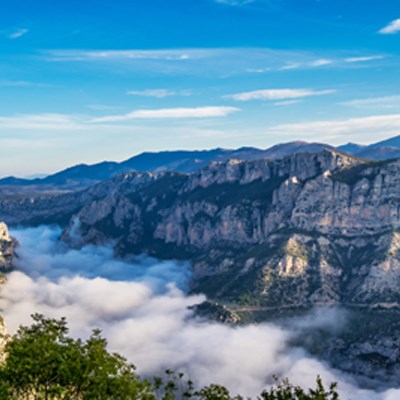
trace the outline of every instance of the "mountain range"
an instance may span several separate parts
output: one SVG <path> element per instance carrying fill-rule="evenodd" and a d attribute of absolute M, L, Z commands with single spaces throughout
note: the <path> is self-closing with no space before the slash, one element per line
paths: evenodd
<path fill-rule="evenodd" d="M 198 151 L 166 151 L 153 153 L 149 152 L 142 153 L 122 162 L 114 162 L 106 161 L 93 165 L 79 164 L 43 178 L 27 179 L 12 177 L 6 177 L 0 180 L 0 194 L 9 194 L 34 192 L 54 192 L 79 190 L 109 179 L 118 174 L 133 171 L 143 171 L 162 172 L 169 171 L 191 173 L 199 170 L 211 162 L 220 162 L 232 159 L 248 160 L 265 159 L 276 160 L 292 154 L 301 152 L 308 153 L 313 153 L 324 150 L 337 150 L 346 154 L 372 160 L 382 160 L 400 157 L 400 135 L 393 138 L 366 146 L 351 143 L 335 148 L 327 144 L 319 143 L 310 143 L 299 141 L 279 144 L 265 150 L 249 147 L 245 147 L 234 150 L 217 148 L 217 149 Z"/>
<path fill-rule="evenodd" d="M 400 160 L 367 161 L 330 150 L 314 153 L 298 153 L 276 160 L 233 160 L 214 162 L 191 174 L 178 172 L 127 172 L 80 191 L 64 193 L 0 198 L 0 219 L 10 224 L 36 225 L 46 223 L 59 223 L 66 227 L 62 239 L 73 246 L 113 243 L 118 256 L 146 253 L 157 258 L 191 260 L 193 269 L 192 290 L 205 293 L 211 298 L 250 305 L 276 306 L 324 304 L 352 304 L 365 305 L 400 304 L 400 206 Z"/>

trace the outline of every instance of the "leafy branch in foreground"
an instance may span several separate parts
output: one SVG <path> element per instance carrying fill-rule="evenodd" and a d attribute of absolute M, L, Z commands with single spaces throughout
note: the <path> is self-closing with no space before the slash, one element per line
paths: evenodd
<path fill-rule="evenodd" d="M 181 400 L 189 399 L 200 400 L 242 400 L 243 396 L 232 396 L 226 387 L 214 384 L 196 390 L 191 380 L 186 381 L 183 374 L 167 370 L 163 378 L 154 378 L 152 382 L 142 378 L 135 372 L 135 367 L 119 354 L 107 352 L 107 340 L 102 337 L 100 330 L 95 330 L 87 341 L 68 337 L 69 330 L 65 319 L 48 319 L 36 313 L 33 317 L 34 323 L 29 327 L 22 326 L 7 344 L 5 349 L 6 355 L 5 361 L 0 365 L 0 400 L 22 399 L 37 400 Z M 334 383 L 326 390 L 318 376 L 316 388 L 305 391 L 301 388 L 290 384 L 287 380 L 281 382 L 277 381 L 275 386 L 259 395 L 256 400 L 335 400 L 339 398 Z"/>

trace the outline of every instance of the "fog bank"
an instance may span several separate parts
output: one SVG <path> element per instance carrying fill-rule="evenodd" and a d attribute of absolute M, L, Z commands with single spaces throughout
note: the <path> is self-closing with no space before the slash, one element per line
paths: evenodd
<path fill-rule="evenodd" d="M 330 368 L 324 363 L 308 355 L 304 349 L 292 347 L 289 343 L 295 336 L 318 327 L 340 328 L 340 323 L 345 323 L 345 317 L 340 311 L 334 310 L 313 313 L 303 318 L 294 319 L 292 328 L 283 328 L 273 324 L 264 324 L 241 327 L 233 327 L 207 322 L 196 317 L 188 307 L 206 300 L 204 296 L 189 296 L 185 294 L 189 277 L 189 265 L 184 263 L 162 262 L 142 256 L 128 261 L 114 260 L 112 248 L 87 246 L 80 250 L 70 250 L 57 241 L 61 230 L 53 227 L 41 227 L 33 229 L 16 230 L 11 233 L 21 242 L 17 265 L 18 271 L 10 274 L 8 284 L 1 290 L 0 305 L 10 331 L 14 332 L 20 324 L 31 324 L 30 314 L 38 312 L 50 317 L 67 317 L 73 336 L 87 337 L 93 328 L 101 328 L 109 341 L 110 350 L 120 352 L 136 365 L 141 373 L 153 375 L 167 368 L 184 371 L 199 385 L 218 383 L 228 386 L 234 393 L 255 396 L 272 381 L 272 376 L 288 377 L 292 382 L 306 387 L 314 385 L 316 376 L 320 374 L 324 382 L 338 381 L 343 399 L 355 399 L 392 400 L 400 398 L 400 390 L 391 390 L 384 393 L 378 393 L 358 388 L 351 378 Z"/>

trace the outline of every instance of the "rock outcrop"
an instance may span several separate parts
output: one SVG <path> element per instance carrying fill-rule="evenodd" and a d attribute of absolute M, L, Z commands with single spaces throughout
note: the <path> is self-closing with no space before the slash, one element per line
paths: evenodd
<path fill-rule="evenodd" d="M 4 222 L 0 222 L 0 271 L 7 271 L 11 269 L 13 265 L 13 260 L 15 256 L 15 249 L 18 244 L 16 240 L 9 235 L 7 226 Z M 0 279 L 0 285 L 3 283 Z"/>

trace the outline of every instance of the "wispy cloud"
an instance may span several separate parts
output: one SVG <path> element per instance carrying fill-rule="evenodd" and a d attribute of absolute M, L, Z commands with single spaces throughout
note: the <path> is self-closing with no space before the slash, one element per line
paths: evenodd
<path fill-rule="evenodd" d="M 65 114 L 54 114 L 47 113 L 43 114 L 39 114 L 7 116 L 0 116 L 0 129 L 25 130 L 50 130 L 54 131 L 63 130 L 76 130 L 81 129 L 85 126 L 79 117 Z"/>
<path fill-rule="evenodd" d="M 248 68 L 247 67 L 246 72 L 251 73 L 255 73 L 259 74 L 260 73 L 264 73 L 268 72 L 273 71 L 273 69 L 269 67 L 265 67 L 267 68 Z"/>
<path fill-rule="evenodd" d="M 136 49 L 118 50 L 61 50 L 45 50 L 42 54 L 43 59 L 48 62 L 67 62 L 88 63 L 110 65 L 110 69 L 117 65 L 122 68 L 148 73 L 150 71 L 163 75 L 177 75 L 182 76 L 183 74 L 207 76 L 216 76 L 223 77 L 251 73 L 286 72 L 327 67 L 338 68 L 355 68 L 353 64 L 385 58 L 381 55 L 353 55 L 337 57 L 329 55 L 302 51 L 262 48 L 239 48 L 196 48 L 140 50 Z M 144 90 L 134 89 L 133 91 L 139 92 Z"/>
<path fill-rule="evenodd" d="M 267 131 L 271 134 L 285 136 L 309 138 L 324 138 L 324 140 L 337 141 L 340 143 L 344 140 L 348 140 L 362 134 L 362 140 L 368 140 L 369 137 L 376 138 L 376 134 L 383 135 L 391 135 L 398 134 L 400 130 L 400 114 L 391 114 L 389 115 L 379 115 L 360 118 L 355 118 L 339 120 L 325 120 L 288 124 L 282 124 L 272 127 Z"/>
<path fill-rule="evenodd" d="M 290 62 L 279 68 L 277 69 L 281 71 L 289 70 L 293 70 L 302 68 L 304 64 L 295 62 Z"/>
<path fill-rule="evenodd" d="M 241 6 L 252 3 L 256 0 L 214 0 L 217 2 L 215 3 L 223 4 L 231 6 Z"/>
<path fill-rule="evenodd" d="M 315 67 L 319 67 L 333 64 L 334 62 L 333 60 L 329 59 L 318 59 L 310 63 L 310 66 Z"/>
<path fill-rule="evenodd" d="M 275 106 L 287 106 L 294 105 L 302 102 L 300 101 L 302 100 L 288 100 L 286 101 L 282 101 L 274 103 Z"/>
<path fill-rule="evenodd" d="M 152 109 L 146 110 L 137 110 L 126 114 L 109 116 L 94 119 L 90 122 L 96 123 L 107 122 L 118 122 L 139 119 L 176 119 L 199 118 L 206 118 L 225 117 L 234 112 L 240 111 L 240 109 L 233 107 L 226 107 L 211 106 L 207 107 L 187 108 Z"/>
<path fill-rule="evenodd" d="M 97 111 L 106 111 L 117 110 L 122 108 L 124 108 L 119 106 L 115 106 L 100 104 L 90 104 L 86 106 L 88 107 L 87 108 Z"/>
<path fill-rule="evenodd" d="M 0 87 L 19 87 L 34 86 L 38 84 L 26 81 L 18 81 L 4 80 L 0 80 Z"/>
<path fill-rule="evenodd" d="M 347 63 L 351 63 L 366 62 L 384 59 L 386 57 L 382 55 L 374 55 L 372 56 L 368 56 L 352 57 L 346 58 L 344 61 Z"/>
<path fill-rule="evenodd" d="M 190 90 L 185 90 L 177 91 L 165 89 L 147 89 L 145 90 L 132 90 L 127 92 L 128 95 L 133 96 L 140 96 L 158 98 L 163 98 L 175 96 L 188 96 L 192 95 Z"/>
<path fill-rule="evenodd" d="M 388 109 L 393 108 L 400 108 L 400 95 L 391 95 L 393 96 L 373 97 L 375 98 L 356 99 L 339 103 L 341 105 L 349 107 L 370 109 L 371 108 L 384 108 Z"/>
<path fill-rule="evenodd" d="M 94 118 L 93 116 L 80 114 L 53 114 L 49 113 L 37 114 L 21 114 L 9 116 L 0 116 L 0 129 L 7 129 L 11 131 L 65 131 L 69 132 L 76 131 L 87 131 L 99 128 L 108 128 L 108 124 L 100 124 L 111 122 L 122 122 L 130 120 L 173 119 L 193 119 L 224 117 L 241 110 L 235 107 L 211 106 L 206 107 L 186 108 L 148 109 L 138 110 L 123 114 Z M 97 111 L 117 109 L 116 107 L 97 105 L 89 105 L 89 108 L 99 110 Z M 123 125 L 118 126 L 122 129 Z"/>
<path fill-rule="evenodd" d="M 395 34 L 400 32 L 400 19 L 396 19 L 391 22 L 386 26 L 380 30 L 379 29 L 378 33 L 383 34 Z"/>
<path fill-rule="evenodd" d="M 343 59 L 338 58 L 336 59 L 322 58 L 311 61 L 300 63 L 296 63 L 292 62 L 285 65 L 279 68 L 280 71 L 290 70 L 303 69 L 316 68 L 330 65 L 343 66 L 343 61 L 346 63 L 355 63 L 366 62 L 383 59 L 386 57 L 382 55 L 374 55 L 372 56 L 368 56 L 350 57 Z"/>
<path fill-rule="evenodd" d="M 190 60 L 193 57 L 199 58 L 203 57 L 207 54 L 201 50 L 196 51 L 191 49 L 187 50 L 183 49 L 181 50 L 170 49 L 172 50 L 139 50 L 134 49 L 130 50 L 53 50 L 45 52 L 48 61 L 93 61 L 132 60 L 155 60 L 178 61 Z"/>
<path fill-rule="evenodd" d="M 312 96 L 325 95 L 332 94 L 336 92 L 335 90 L 324 90 L 318 91 L 310 89 L 265 89 L 239 93 L 226 96 L 226 98 L 230 98 L 236 101 L 266 100 L 276 100 L 297 99 Z"/>
<path fill-rule="evenodd" d="M 25 28 L 21 28 L 23 29 L 19 29 L 13 32 L 8 35 L 8 38 L 14 40 L 20 38 L 25 35 L 29 32 L 29 30 Z"/>

